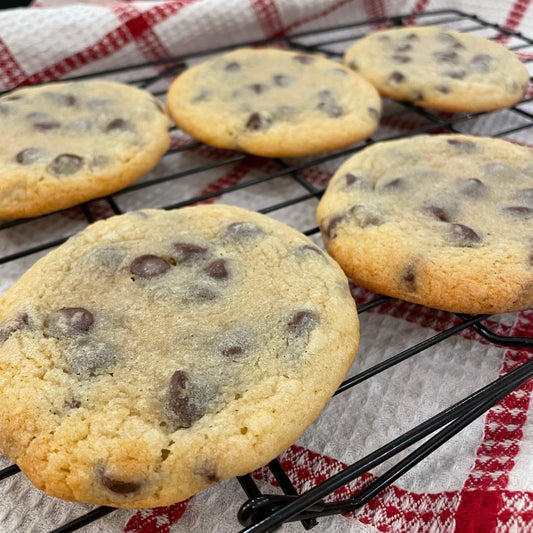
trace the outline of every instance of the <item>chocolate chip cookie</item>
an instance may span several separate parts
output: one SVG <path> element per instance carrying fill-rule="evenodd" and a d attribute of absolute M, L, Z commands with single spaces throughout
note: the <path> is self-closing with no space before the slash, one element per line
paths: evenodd
<path fill-rule="evenodd" d="M 503 140 L 455 135 L 422 135 L 413 138 L 376 144 L 358 153 L 343 164 L 334 175 L 318 207 L 317 215 L 326 247 L 348 275 L 361 285 L 374 291 L 431 307 L 464 313 L 500 313 L 530 308 L 533 304 L 533 150 Z"/>
<path fill-rule="evenodd" d="M 59 498 L 131 508 L 160 506 L 176 502 L 223 479 L 251 471 L 271 460 L 299 437 L 328 401 L 353 361 L 358 342 L 358 319 L 345 277 L 339 266 L 302 234 L 266 216 L 233 207 L 214 205 L 171 211 L 148 210 L 133 212 L 95 223 L 38 262 L 0 299 L 0 451 L 14 460 L 37 487 Z"/>
<path fill-rule="evenodd" d="M 456 32 L 440 27 L 404 27 L 373 33 L 354 43 L 345 54 L 344 63 L 371 82 L 382 95 L 393 99 L 410 101 L 418 105 L 447 111 L 468 112 L 488 111 L 510 106 L 521 99 L 529 83 L 529 72 L 513 53 L 501 45 L 474 34 Z"/>
<path fill-rule="evenodd" d="M 343 147 L 370 136 L 377 127 L 381 111 L 381 102 L 378 94 L 371 84 L 344 66 L 319 56 L 272 49 L 240 49 L 211 59 L 182 73 L 172 84 L 167 96 L 168 110 L 178 126 L 194 137 L 206 143 L 222 148 L 239 150 L 267 157 L 281 157 L 300 156 Z"/>
<path fill-rule="evenodd" d="M 69 207 L 93 198 L 112 193 L 126 186 L 153 167 L 168 148 L 170 141 L 168 131 L 169 119 L 160 103 L 149 92 L 119 83 L 106 81 L 80 81 L 56 83 L 17 90 L 0 98 L 0 118 L 3 129 L 4 140 L 0 146 L 0 218 L 30 217 Z"/>

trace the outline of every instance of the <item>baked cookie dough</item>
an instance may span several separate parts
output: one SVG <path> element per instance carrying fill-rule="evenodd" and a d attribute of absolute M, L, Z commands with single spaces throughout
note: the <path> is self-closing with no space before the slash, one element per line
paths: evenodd
<path fill-rule="evenodd" d="M 469 313 L 501 313 L 530 308 L 533 304 L 533 150 L 502 140 L 454 135 L 422 135 L 413 138 L 376 144 L 358 153 L 343 164 L 334 175 L 318 207 L 317 216 L 327 250 L 353 280 L 373 291 L 427 306 L 450 311 Z"/>
<path fill-rule="evenodd" d="M 146 210 L 126 214 L 95 223 L 40 260 L 0 299 L 0 452 L 10 457 L 36 486 L 51 495 L 65 499 L 130 508 L 168 505 L 224 479 L 249 472 L 268 462 L 296 440 L 319 413 L 349 369 L 358 346 L 358 318 L 345 276 L 336 263 L 297 231 L 263 215 L 233 207 L 214 205 L 171 211 Z"/>
<path fill-rule="evenodd" d="M 168 111 L 179 127 L 197 139 L 220 148 L 239 150 L 266 157 L 282 157 L 299 156 L 337 149 L 369 137 L 377 127 L 381 111 L 381 100 L 376 90 L 367 81 L 344 66 L 319 56 L 272 49 L 240 49 L 211 59 L 182 73 L 172 84 L 167 95 Z"/>
<path fill-rule="evenodd" d="M 170 144 L 168 130 L 170 121 L 161 105 L 150 93 L 134 87 L 111 81 L 78 81 L 56 83 L 16 90 L 0 98 L 0 120 L 2 125 L 3 141 L 0 146 L 0 218 L 30 217 L 73 206 L 82 202 L 114 192 L 126 186 L 155 166 Z"/>
<path fill-rule="evenodd" d="M 529 72 L 513 53 L 501 45 L 474 34 L 457 32 L 440 27 L 404 27 L 373 33 L 354 43 L 345 53 L 344 62 L 372 83 L 382 95 L 393 99 L 410 101 L 418 105 L 446 111 L 463 112 L 473 112 L 486 111 L 508 107 L 520 100 L 529 84 Z"/>

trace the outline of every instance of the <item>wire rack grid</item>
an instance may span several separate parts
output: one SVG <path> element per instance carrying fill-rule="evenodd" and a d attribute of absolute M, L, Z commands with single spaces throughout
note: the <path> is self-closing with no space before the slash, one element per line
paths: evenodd
<path fill-rule="evenodd" d="M 95 220 L 134 209 L 150 207 L 172 209 L 198 203 L 222 202 L 254 209 L 283 221 L 319 242 L 319 234 L 314 215 L 317 204 L 334 170 L 348 157 L 374 142 L 399 138 L 421 133 L 453 132 L 505 138 L 520 143 L 531 144 L 533 137 L 533 99 L 529 92 L 522 101 L 511 108 L 491 113 L 452 114 L 420 108 L 404 102 L 385 101 L 380 126 L 370 139 L 343 150 L 311 157 L 285 160 L 259 158 L 245 154 L 215 149 L 198 143 L 176 128 L 171 129 L 172 145 L 157 167 L 129 187 L 110 196 L 91 201 L 77 207 L 33 219 L 0 221 L 0 288 L 2 292 L 40 257 Z M 239 511 L 242 533 L 274 531 L 282 523 L 299 520 L 305 530 L 315 527 L 318 517 L 355 511 L 506 395 L 533 375 L 533 360 L 519 366 L 495 382 L 481 388 L 377 449 L 325 481 L 299 495 L 279 461 L 274 460 L 267 467 L 283 493 L 270 494 L 262 493 L 252 475 L 237 478 L 247 497 Z M 456 10 L 441 10 L 418 14 L 359 22 L 265 41 L 241 44 L 75 78 L 80 79 L 97 77 L 123 81 L 150 91 L 163 100 L 170 82 L 182 70 L 213 55 L 241 45 L 274 46 L 321 54 L 339 61 L 348 45 L 374 29 L 405 25 L 438 25 L 500 41 L 517 54 L 531 70 L 533 66 L 533 39 Z M 403 361 L 469 329 L 482 337 L 487 344 L 532 351 L 533 339 L 507 336 L 505 322 L 492 317 L 458 315 L 448 320 L 448 326 L 441 331 L 348 378 L 337 391 L 338 395 Z M 401 452 L 402 459 L 349 499 L 330 499 L 334 492 L 375 467 L 389 460 Z M 64 533 L 78 530 L 116 510 L 108 507 L 97 507 L 87 513 L 56 527 L 52 533 Z M 391 299 L 371 294 L 353 286 L 360 316 L 381 307 L 385 314 Z M 20 473 L 16 464 L 0 469 L 0 484 Z M 423 444 L 410 453 L 403 452 L 421 439 Z"/>

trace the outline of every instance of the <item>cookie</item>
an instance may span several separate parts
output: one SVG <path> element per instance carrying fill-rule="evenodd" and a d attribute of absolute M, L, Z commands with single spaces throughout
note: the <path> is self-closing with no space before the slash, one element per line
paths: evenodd
<path fill-rule="evenodd" d="M 146 210 L 126 214 L 95 223 L 38 262 L 0 299 L 0 451 L 11 458 L 37 487 L 59 498 L 130 508 L 166 505 L 180 500 L 223 479 L 249 472 L 265 464 L 294 442 L 319 413 L 345 375 L 354 358 L 358 342 L 358 317 L 344 274 L 337 264 L 299 232 L 261 214 L 216 204 L 171 211 Z"/>
<path fill-rule="evenodd" d="M 172 84 L 167 95 L 168 111 L 179 127 L 197 139 L 220 148 L 239 150 L 266 157 L 281 157 L 300 156 L 340 148 L 369 137 L 377 127 L 381 111 L 381 101 L 375 89 L 365 80 L 344 66 L 319 56 L 272 49 L 240 49 L 211 59 L 182 73 Z"/>
<path fill-rule="evenodd" d="M 487 111 L 508 107 L 520 100 L 529 84 L 529 72 L 513 53 L 501 45 L 474 34 L 456 32 L 440 27 L 404 27 L 373 33 L 354 43 L 345 53 L 344 62 L 372 83 L 382 95 L 393 99 L 409 101 L 418 105 L 446 111 L 463 112 Z"/>
<path fill-rule="evenodd" d="M 501 313 L 530 308 L 533 304 L 533 150 L 501 140 L 457 135 L 422 135 L 402 140 L 379 143 L 363 150 L 344 163 L 333 176 L 318 207 L 317 216 L 327 250 L 353 280 L 374 291 L 430 307 L 463 313 Z"/>
<path fill-rule="evenodd" d="M 0 98 L 0 118 L 5 139 L 0 148 L 0 218 L 31 217 L 69 207 L 91 199 L 112 193 L 126 186 L 155 166 L 170 144 L 168 130 L 170 121 L 160 103 L 148 92 L 131 86 L 109 81 L 80 81 L 56 83 L 17 90 Z"/>

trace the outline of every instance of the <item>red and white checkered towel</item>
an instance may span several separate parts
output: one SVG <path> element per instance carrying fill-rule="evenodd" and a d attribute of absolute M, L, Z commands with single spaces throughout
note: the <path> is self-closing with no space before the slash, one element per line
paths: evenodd
<path fill-rule="evenodd" d="M 225 0 L 191 0 L 99 2 L 94 0 L 74 4 L 66 0 L 36 0 L 33 7 L 0 11 L 0 89 L 4 89 L 199 51 L 220 46 L 391 15 L 454 7 L 533 37 L 533 9 L 531 0 L 470 0 L 447 2 L 436 0 Z M 527 383 L 400 479 L 356 514 L 321 519 L 316 531 L 334 533 L 381 532 L 533 532 L 533 421 L 528 420 L 533 382 Z M 319 418 L 280 459 L 301 492 L 360 458 L 532 356 L 530 351 L 495 347 L 468 330 L 332 399 Z M 232 532 L 241 530 L 235 515 L 246 497 L 234 478 L 181 503 L 164 508 L 136 511 L 120 510 L 84 528 L 88 532 L 167 533 L 176 532 Z M 452 315 L 393 300 L 361 316 L 361 344 L 352 375 L 453 324 Z M 44 496 L 20 474 L 0 483 L 0 533 L 45 532 L 93 508 L 87 505 L 68 503 Z M 268 160 L 251 158 L 218 171 L 207 172 L 176 184 L 137 191 L 120 197 L 122 210 L 155 206 L 216 190 L 278 167 Z M 68 235 L 84 226 L 75 208 L 47 218 L 30 228 L 23 226 L 0 234 L 0 252 L 3 256 L 34 244 L 43 236 Z M 280 178 L 267 184 L 211 200 L 258 209 L 293 195 L 292 184 Z M 533 311 L 491 318 L 490 324 L 496 332 L 508 335 L 533 336 Z M 272 215 L 300 229 L 313 227 L 316 202 L 303 202 Z M 187 156 L 189 161 L 170 157 L 149 175 L 179 170 L 179 165 L 220 159 L 220 151 L 203 146 Z M 40 254 L 17 260 L 0 267 L 0 293 L 4 291 Z M 503 111 L 465 125 L 466 131 L 476 134 L 488 125 L 495 129 L 515 120 Z M 335 168 L 327 165 L 302 171 L 305 178 L 322 187 Z M 270 474 L 263 469 L 253 474 L 264 492 L 277 492 Z M 337 494 L 344 498 L 384 470 L 382 466 Z M 518 141 L 533 145 L 533 130 L 526 129 Z M 372 296 L 354 286 L 354 295 L 360 303 Z M 410 129 L 414 124 L 391 121 L 385 127 Z M 92 208 L 97 217 L 109 215 L 105 208 L 97 204 Z M 302 531 L 300 524 L 289 524 L 282 531 Z M 10 463 L 0 456 L 0 468 Z"/>

